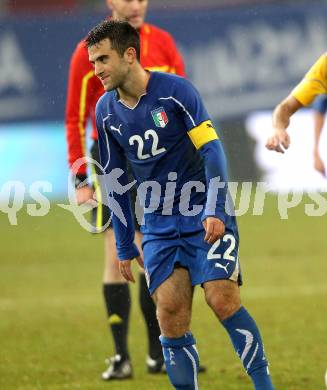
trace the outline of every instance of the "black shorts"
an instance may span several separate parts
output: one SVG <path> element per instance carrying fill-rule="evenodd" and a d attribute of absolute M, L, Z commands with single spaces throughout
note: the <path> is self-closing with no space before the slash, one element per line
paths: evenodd
<path fill-rule="evenodd" d="M 98 180 L 96 180 L 96 175 L 93 175 L 94 179 L 93 184 L 98 202 L 98 206 L 92 209 L 92 217 L 93 233 L 100 233 L 111 227 L 109 223 L 111 214 L 109 207 L 103 204 L 102 201 L 106 195 L 101 189 Z M 130 194 L 131 196 L 131 204 L 133 213 L 135 229 L 139 232 L 140 227 L 135 216 L 135 210 L 136 196 L 137 194 L 135 186 L 131 190 Z M 100 159 L 99 152 L 98 143 L 96 140 L 91 147 L 91 157 L 100 164 Z M 100 170 L 96 164 L 91 165 L 92 174 L 96 173 L 98 175 L 104 174 Z M 134 180 L 129 169 L 129 177 L 130 181 Z"/>

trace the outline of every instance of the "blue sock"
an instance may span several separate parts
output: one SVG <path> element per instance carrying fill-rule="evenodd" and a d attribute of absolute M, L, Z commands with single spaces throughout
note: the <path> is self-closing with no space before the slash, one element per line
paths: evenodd
<path fill-rule="evenodd" d="M 197 379 L 199 364 L 199 359 L 195 344 L 196 342 L 192 334 L 189 332 L 183 336 L 178 338 L 171 338 L 160 336 L 167 373 L 170 381 L 176 390 L 198 390 L 198 385 Z"/>
<path fill-rule="evenodd" d="M 243 364 L 246 371 L 251 378 L 253 382 L 255 390 L 274 390 L 268 368 L 268 362 L 265 356 L 262 340 L 256 323 L 244 307 L 242 307 L 230 317 L 221 322 L 229 334 L 234 347 Z"/>

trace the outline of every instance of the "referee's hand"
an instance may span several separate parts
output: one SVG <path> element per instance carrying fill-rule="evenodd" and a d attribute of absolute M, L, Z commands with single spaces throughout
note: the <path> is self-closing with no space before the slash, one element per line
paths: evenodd
<path fill-rule="evenodd" d="M 210 244 L 211 244 L 215 243 L 218 239 L 222 238 L 225 232 L 225 226 L 223 222 L 219 219 L 215 217 L 208 217 L 203 221 L 203 225 L 206 233 L 204 240 Z"/>
<path fill-rule="evenodd" d="M 135 281 L 132 270 L 131 265 L 131 264 L 134 259 L 130 259 L 132 260 L 127 260 L 119 261 L 119 267 L 121 275 L 128 281 L 133 282 L 134 284 Z M 139 265 L 143 268 L 144 268 L 144 264 L 143 260 L 141 256 L 139 256 L 135 258 Z"/>

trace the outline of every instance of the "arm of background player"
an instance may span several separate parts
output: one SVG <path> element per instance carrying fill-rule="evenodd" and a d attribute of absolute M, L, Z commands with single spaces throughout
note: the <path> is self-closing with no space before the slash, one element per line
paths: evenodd
<path fill-rule="evenodd" d="M 186 77 L 184 61 L 182 56 L 178 50 L 178 49 L 174 40 L 170 34 L 168 34 L 168 44 L 170 48 L 170 53 L 171 69 L 173 69 L 177 75 L 184 77 Z"/>
<path fill-rule="evenodd" d="M 299 109 L 303 106 L 311 104 L 317 95 L 327 93 L 327 57 L 324 53 L 310 69 L 302 80 L 293 90 L 290 95 L 279 104 L 276 107 L 273 113 L 273 133 L 267 140 L 266 146 L 269 150 L 273 150 L 277 152 L 284 153 L 284 149 L 288 148 L 290 144 L 290 138 L 286 131 L 287 128 L 290 122 L 290 117 Z"/>
<path fill-rule="evenodd" d="M 320 57 L 310 69 L 305 76 L 301 82 L 295 87 L 291 93 L 303 106 L 307 106 L 311 104 L 318 95 L 327 93 L 327 54 L 325 53 Z"/>
<path fill-rule="evenodd" d="M 90 112 L 90 100 L 89 82 L 92 77 L 94 77 L 94 72 L 88 60 L 84 47 L 78 45 L 73 54 L 71 59 L 69 72 L 65 122 L 66 128 L 66 135 L 68 150 L 68 160 L 70 168 L 78 158 L 84 158 L 86 154 L 85 145 L 85 133 L 87 120 Z M 86 163 L 77 170 L 71 173 L 78 174 L 82 179 L 86 177 L 87 167 Z"/>
<path fill-rule="evenodd" d="M 290 139 L 289 135 L 286 131 L 290 123 L 291 116 L 303 106 L 294 96 L 290 95 L 275 107 L 273 112 L 272 119 L 273 132 L 271 136 L 267 139 L 266 145 L 267 149 L 276 151 L 277 152 L 284 153 L 284 149 L 288 149 L 290 143 Z"/>
<path fill-rule="evenodd" d="M 128 183 L 126 159 L 120 145 L 115 141 L 114 137 L 108 137 L 107 133 L 102 120 L 102 116 L 100 111 L 97 107 L 96 114 L 97 128 L 99 139 L 99 149 L 101 166 L 103 167 L 106 174 L 106 178 L 98 178 L 105 191 L 108 201 L 107 203 L 111 210 L 118 211 L 112 213 L 112 222 L 115 234 L 117 252 L 119 260 L 128 260 L 139 256 L 139 252 L 134 242 L 134 238 L 135 232 L 131 209 L 129 194 L 128 192 L 120 194 L 113 190 L 112 184 L 108 179 L 108 175 L 110 175 L 115 168 L 119 168 L 123 170 L 123 175 L 119 177 L 119 182 L 121 186 L 126 186 Z M 126 227 L 119 217 L 119 211 L 121 211 L 126 221 Z"/>

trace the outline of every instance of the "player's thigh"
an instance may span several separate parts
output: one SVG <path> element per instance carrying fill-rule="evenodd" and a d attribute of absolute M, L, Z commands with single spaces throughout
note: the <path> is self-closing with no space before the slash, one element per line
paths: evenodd
<path fill-rule="evenodd" d="M 214 280 L 203 283 L 203 286 L 206 300 L 208 304 L 212 309 L 220 320 L 224 320 L 225 319 L 234 313 L 239 309 L 241 305 L 240 294 L 240 289 L 238 283 L 234 281 L 228 280 Z"/>
<path fill-rule="evenodd" d="M 158 287 L 155 291 L 153 295 L 159 313 L 162 311 L 170 313 L 172 315 L 181 311 L 191 313 L 192 304 L 193 288 L 191 284 L 189 273 L 187 269 L 180 267 L 174 269 L 173 273 L 162 283 Z"/>

